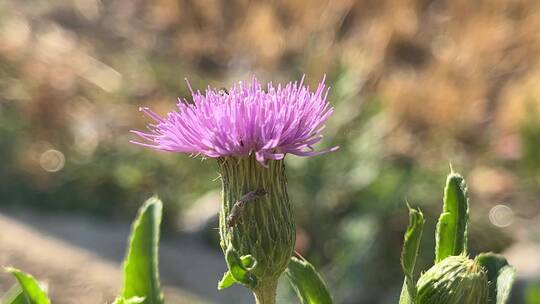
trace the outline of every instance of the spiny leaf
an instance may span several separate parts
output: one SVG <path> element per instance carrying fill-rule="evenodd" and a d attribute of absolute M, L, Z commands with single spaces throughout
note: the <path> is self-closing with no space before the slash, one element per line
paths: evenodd
<path fill-rule="evenodd" d="M 218 284 L 218 290 L 226 289 L 227 288 L 231 286 L 235 283 L 237 282 L 233 276 L 232 275 L 230 271 L 226 271 L 222 279 Z M 241 260 L 242 265 L 246 268 L 247 271 L 250 271 L 255 268 L 256 264 L 256 260 L 250 255 L 245 255 L 240 258 Z"/>
<path fill-rule="evenodd" d="M 413 209 L 407 204 L 409 211 L 409 223 L 404 236 L 404 243 L 401 256 L 401 263 L 405 278 L 403 287 L 400 298 L 400 304 L 412 303 L 416 294 L 416 283 L 414 277 L 414 269 L 421 239 L 422 236 L 423 226 L 425 222 L 422 212 L 416 209 Z M 408 290 L 405 293 L 404 289 Z"/>
<path fill-rule="evenodd" d="M 443 202 L 443 212 L 440 216 L 437 226 L 436 237 L 436 255 L 435 264 L 447 257 L 459 255 L 466 252 L 467 240 L 467 230 L 469 218 L 469 207 L 466 184 L 462 176 L 451 171 L 447 178 Z"/>
<path fill-rule="evenodd" d="M 253 267 L 255 264 L 254 258 L 249 255 L 244 257 L 245 261 L 244 262 L 231 245 L 226 251 L 225 257 L 229 272 L 236 282 L 243 284 L 250 288 L 255 288 L 258 282 L 257 278 L 254 274 L 250 272 L 251 268 L 249 270 L 244 264 L 244 263 Z M 229 287 L 230 280 L 227 276 L 226 272 L 222 281 L 224 287 L 220 289 Z M 224 282 L 223 281 L 224 279 L 228 279 Z"/>
<path fill-rule="evenodd" d="M 305 260 L 301 260 L 295 257 L 291 257 L 288 267 L 285 272 L 285 274 L 300 299 L 302 304 L 333 304 L 332 299 L 325 283 L 319 274 L 315 269 L 312 264 Z"/>
<path fill-rule="evenodd" d="M 160 286 L 158 266 L 158 247 L 162 209 L 162 202 L 156 197 L 152 197 L 146 201 L 139 211 L 137 218 L 133 224 L 130 238 L 128 251 L 124 263 L 124 285 L 122 294 L 123 298 L 128 299 L 135 297 L 144 297 L 143 304 L 163 304 L 163 298 Z"/>
<path fill-rule="evenodd" d="M 510 295 L 510 294 L 515 277 L 515 269 L 509 265 L 506 259 L 501 255 L 490 253 L 482 253 L 476 257 L 476 260 L 486 269 L 489 282 L 489 293 L 488 304 L 506 304 Z"/>
<path fill-rule="evenodd" d="M 48 297 L 46 292 L 41 288 L 38 282 L 34 277 L 15 268 L 7 267 L 6 271 L 11 273 L 17 280 L 22 290 L 26 304 L 50 304 L 50 301 Z M 19 301 L 18 296 L 15 300 Z"/>

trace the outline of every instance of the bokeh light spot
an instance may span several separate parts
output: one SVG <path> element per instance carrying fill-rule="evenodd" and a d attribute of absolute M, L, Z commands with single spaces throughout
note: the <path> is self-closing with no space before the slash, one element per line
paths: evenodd
<path fill-rule="evenodd" d="M 65 158 L 63 153 L 57 150 L 53 149 L 50 149 L 41 154 L 40 159 L 40 165 L 45 171 L 50 172 L 57 172 L 61 170 L 64 166 L 65 164 Z"/>
<path fill-rule="evenodd" d="M 514 214 L 511 208 L 505 205 L 500 204 L 495 206 L 489 211 L 489 219 L 491 223 L 495 226 L 500 227 L 507 227 L 511 225 L 513 223 L 514 219 Z"/>

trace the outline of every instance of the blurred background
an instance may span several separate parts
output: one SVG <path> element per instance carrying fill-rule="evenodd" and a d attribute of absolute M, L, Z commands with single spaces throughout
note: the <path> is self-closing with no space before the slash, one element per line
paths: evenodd
<path fill-rule="evenodd" d="M 287 157 L 290 192 L 298 225 L 297 250 L 319 268 L 330 286 L 337 303 L 396 303 L 402 282 L 399 256 L 407 220 L 406 201 L 421 208 L 427 218 L 418 269 L 427 269 L 433 261 L 434 226 L 441 209 L 443 189 L 449 163 L 466 177 L 471 198 L 470 252 L 501 251 L 518 270 L 518 282 L 513 293 L 513 303 L 540 303 L 540 33 L 540 2 L 535 0 L 382 0 L 344 1 L 146 0 L 2 0 L 0 8 L 0 264 L 21 267 L 47 283 L 54 303 L 109 303 L 121 286 L 120 269 L 130 222 L 142 202 L 155 192 L 165 202 L 161 269 L 170 303 L 251 303 L 251 296 L 240 287 L 218 293 L 215 287 L 225 268 L 217 243 L 216 216 L 219 206 L 220 186 L 215 162 L 176 154 L 158 153 L 129 144 L 131 129 L 143 129 L 149 121 L 137 108 L 146 105 L 162 114 L 175 109 L 176 97 L 190 97 L 184 79 L 188 78 L 194 88 L 226 87 L 255 75 L 262 81 L 287 82 L 306 75 L 307 82 L 314 87 L 326 73 L 335 110 L 319 148 L 341 145 L 340 151 L 315 158 Z M 294 297 L 284 282 L 281 303 L 295 303 Z M 4 292 L 14 281 L 7 274 L 0 275 L 0 291 Z"/>

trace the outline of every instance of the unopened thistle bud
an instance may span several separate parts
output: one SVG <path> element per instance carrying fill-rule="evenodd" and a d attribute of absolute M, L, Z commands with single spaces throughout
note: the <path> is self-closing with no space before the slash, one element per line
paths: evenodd
<path fill-rule="evenodd" d="M 220 216 L 220 226 L 221 246 L 224 252 L 231 246 L 241 255 L 252 255 L 257 262 L 257 266 L 252 271 L 258 279 L 259 285 L 254 289 L 264 289 L 271 285 L 275 288 L 278 278 L 286 268 L 293 253 L 295 240 L 295 225 L 291 207 L 287 193 L 285 171 L 283 160 L 272 160 L 267 163 L 267 167 L 263 167 L 252 157 L 235 158 L 227 157 L 219 160 L 222 180 L 223 200 Z M 241 203 L 240 199 L 247 193 L 252 193 L 253 189 L 264 189 L 266 194 L 246 202 L 239 214 L 233 214 L 233 210 Z M 227 220 L 236 217 L 234 222 Z"/>
<path fill-rule="evenodd" d="M 147 141 L 134 143 L 162 151 L 201 154 L 218 160 L 222 179 L 223 199 L 220 215 L 220 226 L 221 246 L 225 254 L 229 252 L 234 257 L 251 255 L 256 261 L 256 265 L 250 270 L 256 277 L 247 286 L 253 289 L 258 303 L 274 304 L 277 279 L 286 268 L 294 249 L 295 237 L 295 225 L 287 193 L 284 161 L 285 155 L 312 156 L 335 150 L 315 151 L 313 145 L 321 140 L 324 123 L 333 111 L 327 101 L 328 90 L 323 80 L 313 92 L 301 81 L 275 87 L 270 83 L 265 90 L 255 78 L 249 83 L 240 82 L 228 90 L 207 89 L 205 93 L 192 91 L 193 102 L 178 102 L 179 111 L 170 112 L 165 119 L 146 108 L 140 109 L 156 121 L 149 126 L 150 132 L 132 131 Z"/>
<path fill-rule="evenodd" d="M 476 260 L 472 260 L 463 255 L 458 256 L 449 256 L 436 264 L 421 276 L 417 283 L 417 295 L 415 301 L 416 304 L 486 304 L 488 299 L 488 278 L 485 270 Z"/>

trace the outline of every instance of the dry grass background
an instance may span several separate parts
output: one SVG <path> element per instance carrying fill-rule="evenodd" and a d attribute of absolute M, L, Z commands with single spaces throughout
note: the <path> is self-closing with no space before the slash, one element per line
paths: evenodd
<path fill-rule="evenodd" d="M 474 200 L 473 217 L 479 224 L 471 240 L 493 245 L 487 214 L 494 204 L 502 202 L 513 208 L 516 224 L 497 232 L 505 236 L 497 248 L 504 249 L 513 241 L 540 239 L 540 192 L 540 147 L 536 108 L 540 109 L 540 1 L 530 0 L 388 0 L 340 1 L 154 0 L 71 0 L 26 1 L 8 0 L 0 3 L 0 116 L 5 123 L 0 123 L 0 156 L 7 160 L 0 181 L 5 186 L 0 196 L 5 201 L 78 209 L 124 217 L 125 209 L 132 213 L 147 192 L 157 191 L 180 211 L 215 187 L 203 182 L 216 176 L 207 169 L 197 182 L 189 173 L 198 172 L 199 163 L 167 157 L 136 154 L 128 144 L 128 130 L 147 121 L 135 109 L 140 105 L 151 106 L 161 113 L 170 110 L 176 97 L 188 94 L 182 79 L 188 77 L 195 88 L 207 85 L 225 86 L 254 74 L 263 80 L 288 81 L 306 74 L 313 85 L 326 73 L 330 79 L 336 111 L 326 136 L 345 147 L 340 155 L 352 164 L 338 163 L 348 181 L 332 177 L 312 194 L 292 189 L 295 196 L 318 204 L 316 209 L 331 221 L 340 222 L 354 207 L 355 189 L 363 189 L 365 176 L 357 172 L 368 172 L 377 157 L 394 167 L 410 162 L 415 171 L 440 176 L 449 160 L 465 168 Z M 332 245 L 309 235 L 312 215 L 299 208 L 300 227 L 306 227 L 306 247 L 318 261 L 332 260 Z M 387 213 L 379 220 L 392 227 L 379 241 L 383 247 L 400 240 L 405 217 Z M 365 114 L 371 103 L 384 110 L 364 127 Z M 293 169 L 309 171 L 302 163 L 291 163 Z M 163 189 L 163 184 L 178 184 L 178 190 Z M 180 164 L 185 173 L 171 173 Z M 412 194 L 428 192 L 420 186 Z M 367 153 L 364 145 L 379 148 Z M 77 198 L 88 198 L 71 202 L 73 192 Z M 374 295 L 382 295 L 381 283 Z M 28 198 L 25 193 L 39 193 Z"/>
<path fill-rule="evenodd" d="M 539 95 L 536 83 L 540 76 L 538 57 L 540 53 L 540 5 L 538 1 L 510 0 L 484 1 L 410 1 L 406 0 L 366 1 L 180 1 L 176 0 L 126 1 L 75 0 L 71 1 L 8 1 L 0 6 L 2 14 L 0 55 L 4 63 L 17 69 L 17 74 L 2 78 L 8 96 L 25 101 L 25 113 L 35 122 L 37 132 L 46 132 L 90 119 L 113 128 L 122 128 L 126 122 L 139 117 L 124 100 L 141 104 L 161 104 L 167 110 L 183 79 L 173 77 L 181 74 L 197 80 L 237 79 L 254 72 L 262 78 L 290 79 L 290 75 L 306 73 L 314 83 L 319 75 L 341 69 L 347 72 L 359 94 L 377 94 L 383 97 L 399 126 L 398 137 L 413 135 L 415 140 L 434 140 L 442 134 L 449 135 L 467 143 L 498 139 L 516 131 L 527 110 L 525 103 Z M 82 154 L 91 153 L 96 141 L 109 139 L 103 130 L 98 131 L 75 143 Z M 96 118 L 105 111 L 111 114 Z"/>

